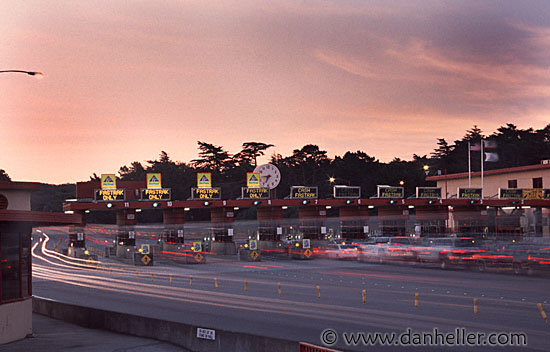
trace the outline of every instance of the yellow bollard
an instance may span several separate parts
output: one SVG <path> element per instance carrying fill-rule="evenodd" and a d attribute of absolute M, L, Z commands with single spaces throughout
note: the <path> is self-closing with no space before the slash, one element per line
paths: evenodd
<path fill-rule="evenodd" d="M 190 286 L 192 286 L 193 280 L 192 276 L 190 275 L 189 279 L 190 281 Z"/>
<path fill-rule="evenodd" d="M 477 314 L 478 312 L 478 299 L 476 298 L 473 299 L 473 304 L 474 314 Z"/>
<path fill-rule="evenodd" d="M 418 301 L 419 293 L 417 292 L 415 293 L 414 306 L 416 308 L 418 308 Z"/>
<path fill-rule="evenodd" d="M 278 293 L 280 297 L 281 295 L 281 285 L 279 281 L 278 283 Z"/>
<path fill-rule="evenodd" d="M 169 283 L 172 284 L 172 273 L 170 273 L 169 276 Z"/>
<path fill-rule="evenodd" d="M 247 280 L 245 280 L 244 283 L 244 291 L 246 292 L 248 287 L 247 282 Z"/>
<path fill-rule="evenodd" d="M 112 268 L 109 268 L 109 273 L 111 276 L 112 272 Z"/>
<path fill-rule="evenodd" d="M 215 288 L 218 288 L 218 283 L 217 278 L 214 278 L 214 284 Z"/>
<path fill-rule="evenodd" d="M 123 274 L 123 270 L 121 267 L 120 272 L 121 277 Z"/>
<path fill-rule="evenodd" d="M 138 275 L 139 273 L 136 269 L 136 278 L 138 278 Z"/>
<path fill-rule="evenodd" d="M 154 273 L 151 273 L 151 280 L 154 281 Z"/>
<path fill-rule="evenodd" d="M 364 288 L 362 291 L 362 301 L 364 305 L 366 302 L 366 291 Z"/>
<path fill-rule="evenodd" d="M 316 287 L 318 299 L 320 299 L 320 287 L 318 284 Z"/>
<path fill-rule="evenodd" d="M 546 321 L 544 322 L 548 322 L 546 313 L 545 312 L 543 308 L 541 303 L 538 303 L 537 306 L 543 319 Z"/>

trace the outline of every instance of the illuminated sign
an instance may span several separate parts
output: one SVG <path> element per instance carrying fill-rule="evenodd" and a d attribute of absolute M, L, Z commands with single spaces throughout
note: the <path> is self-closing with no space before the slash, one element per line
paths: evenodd
<path fill-rule="evenodd" d="M 221 188 L 217 187 L 219 188 L 192 188 L 191 191 L 191 198 L 194 200 L 198 199 L 209 200 L 217 200 L 221 199 Z"/>
<path fill-rule="evenodd" d="M 159 173 L 147 173 L 146 178 L 147 184 L 147 188 L 150 189 L 158 189 L 162 188 L 161 183 L 161 174 Z"/>
<path fill-rule="evenodd" d="M 527 189 L 523 189 L 523 198 L 527 200 L 538 199 L 544 199 L 544 189 L 540 188 L 531 188 Z"/>
<path fill-rule="evenodd" d="M 379 186 L 381 185 L 377 186 L 377 194 L 378 198 L 403 198 L 404 196 L 404 189 L 405 188 L 401 187 Z"/>
<path fill-rule="evenodd" d="M 197 173 L 197 187 L 200 188 L 211 188 L 212 186 L 212 177 L 211 173 Z"/>
<path fill-rule="evenodd" d="M 252 188 L 242 187 L 242 198 L 245 199 L 269 199 L 269 189 L 267 188 Z"/>
<path fill-rule="evenodd" d="M 522 199 L 523 197 L 523 189 L 513 188 L 508 189 L 506 188 L 499 188 L 499 199 Z"/>
<path fill-rule="evenodd" d="M 434 198 L 438 199 L 441 198 L 441 188 L 437 187 L 417 187 L 416 190 L 416 198 Z"/>
<path fill-rule="evenodd" d="M 102 174 L 101 177 L 101 189 L 116 189 L 116 175 L 114 174 Z"/>
<path fill-rule="evenodd" d="M 125 190 L 123 189 L 103 189 L 99 190 L 95 190 L 94 199 L 97 201 L 124 201 L 125 199 Z"/>
<path fill-rule="evenodd" d="M 333 189 L 333 194 L 334 198 L 360 198 L 361 190 L 361 188 L 357 186 L 334 186 Z"/>
<path fill-rule="evenodd" d="M 260 187 L 260 173 L 252 172 L 253 173 L 248 172 L 247 175 L 246 179 L 247 181 L 247 187 L 250 188 L 255 188 Z"/>
<path fill-rule="evenodd" d="M 463 199 L 478 199 L 482 198 L 482 188 L 458 188 L 457 192 L 458 198 Z"/>
<path fill-rule="evenodd" d="M 144 200 L 170 200 L 171 198 L 171 189 L 169 188 L 166 188 L 162 189 L 141 189 L 141 199 Z"/>
<path fill-rule="evenodd" d="M 314 187 L 292 186 L 290 192 L 290 198 L 293 199 L 314 199 L 318 198 L 318 189 L 319 188 L 315 187 Z"/>

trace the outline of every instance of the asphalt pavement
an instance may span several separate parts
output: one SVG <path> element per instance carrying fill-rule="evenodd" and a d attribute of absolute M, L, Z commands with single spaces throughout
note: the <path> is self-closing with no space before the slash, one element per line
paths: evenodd
<path fill-rule="evenodd" d="M 5 352 L 52 351 L 63 351 L 86 352 L 105 351 L 120 352 L 124 351 L 131 352 L 179 352 L 188 350 L 165 342 L 114 333 L 106 331 L 93 329 L 89 329 L 37 314 L 33 314 L 33 334 L 22 340 L 2 345 L 0 345 L 0 351 Z"/>

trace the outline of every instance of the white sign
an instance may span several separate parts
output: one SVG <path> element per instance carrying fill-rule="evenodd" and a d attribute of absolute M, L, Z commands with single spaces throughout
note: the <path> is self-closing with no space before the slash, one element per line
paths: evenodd
<path fill-rule="evenodd" d="M 128 236 L 129 239 L 134 239 L 135 237 L 135 232 L 133 231 L 129 231 Z"/>
<path fill-rule="evenodd" d="M 320 230 L 321 230 L 321 234 L 326 234 L 327 232 L 327 228 L 324 226 L 322 226 Z"/>
<path fill-rule="evenodd" d="M 83 241 L 84 239 L 84 233 L 77 233 L 77 240 L 79 241 Z"/>
<path fill-rule="evenodd" d="M 281 235 L 283 234 L 283 230 L 282 227 L 277 227 L 276 232 L 277 230 L 277 235 Z"/>
<path fill-rule="evenodd" d="M 198 328 L 197 329 L 197 338 L 205 339 L 210 340 L 215 340 L 215 330 L 210 329 Z"/>
<path fill-rule="evenodd" d="M 177 236 L 180 238 L 184 237 L 184 230 L 180 229 L 178 229 L 177 232 Z"/>
<path fill-rule="evenodd" d="M 233 236 L 233 228 L 228 228 L 228 236 Z"/>

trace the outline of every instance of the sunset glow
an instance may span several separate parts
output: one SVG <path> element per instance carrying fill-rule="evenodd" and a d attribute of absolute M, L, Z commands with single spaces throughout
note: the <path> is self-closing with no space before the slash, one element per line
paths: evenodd
<path fill-rule="evenodd" d="M 197 157 L 197 140 L 224 146 L 230 153 L 239 153 L 242 142 L 257 141 L 274 144 L 263 161 L 273 152 L 286 155 L 306 144 L 316 144 L 331 157 L 359 149 L 385 162 L 397 157 L 410 160 L 413 154 L 430 154 L 436 146 L 436 138 L 459 139 L 475 124 L 489 134 L 508 122 L 523 128 L 542 128 L 550 122 L 550 4 L 546 1 L 344 1 L 175 1 L 3 1 L 0 5 L 0 26 L 2 34 L 0 69 L 17 69 L 44 72 L 42 81 L 19 75 L 0 75 L 0 165 L 14 180 L 62 183 L 87 180 L 92 173 L 115 173 L 122 164 L 155 159 L 163 149 L 174 160 L 186 162 Z"/>

